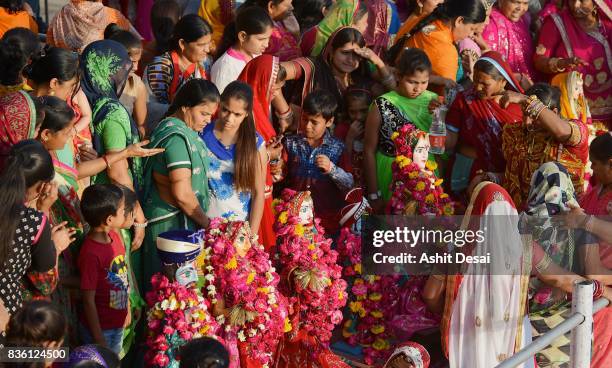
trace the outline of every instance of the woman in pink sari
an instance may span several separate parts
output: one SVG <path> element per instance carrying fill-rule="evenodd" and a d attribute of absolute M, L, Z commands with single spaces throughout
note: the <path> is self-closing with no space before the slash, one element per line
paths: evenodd
<path fill-rule="evenodd" d="M 527 13 L 529 0 L 499 0 L 493 8 L 490 18 L 490 22 L 485 28 L 483 34 L 484 39 L 492 50 L 499 52 L 508 63 L 513 71 L 522 75 L 526 75 L 533 80 L 536 79 L 536 72 L 533 63 L 532 56 L 534 53 L 534 47 L 530 32 L 530 26 L 531 18 L 528 12 Z"/>
<path fill-rule="evenodd" d="M 612 35 L 612 0 L 594 0 L 590 1 L 567 1 L 568 8 L 556 13 L 551 13 L 542 26 L 535 54 L 535 65 L 538 70 L 551 76 L 569 69 L 575 69 L 584 74 L 584 89 L 594 122 L 606 123 L 608 128 L 612 127 L 612 50 L 610 42 Z"/>
<path fill-rule="evenodd" d="M 592 188 L 578 201 L 584 212 L 577 208 L 571 211 L 567 217 L 576 220 L 569 219 L 568 227 L 580 227 L 599 236 L 600 240 L 597 251 L 593 258 L 586 260 L 589 264 L 597 263 L 601 259 L 601 271 L 595 273 L 600 274 L 597 278 L 606 284 L 610 284 L 610 276 L 606 275 L 611 273 L 612 267 L 612 244 L 608 241 L 603 240 L 599 233 L 592 228 L 593 221 L 590 216 L 597 216 L 599 220 L 608 222 L 608 227 L 612 214 L 612 134 L 608 132 L 596 137 L 591 144 L 589 151 L 594 177 L 598 184 Z M 610 348 L 612 340 L 612 331 L 608 328 L 612 323 L 612 308 L 607 308 L 594 315 L 594 343 L 591 367 L 603 367 L 612 365 L 612 348 Z"/>

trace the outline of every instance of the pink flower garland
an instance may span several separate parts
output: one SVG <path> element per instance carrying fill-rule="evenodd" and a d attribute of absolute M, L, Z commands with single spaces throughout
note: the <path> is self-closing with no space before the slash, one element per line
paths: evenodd
<path fill-rule="evenodd" d="M 276 206 L 277 216 L 275 227 L 279 241 L 278 255 L 279 263 L 282 267 L 283 280 L 288 280 L 289 284 L 285 286 L 291 304 L 300 306 L 298 313 L 299 326 L 294 326 L 294 329 L 304 331 L 321 342 L 326 343 L 330 340 L 335 327 L 343 320 L 342 309 L 347 302 L 346 283 L 341 277 L 342 269 L 337 263 L 338 253 L 331 249 L 332 240 L 324 238 L 324 230 L 319 224 L 319 219 L 315 219 L 311 229 L 299 223 L 300 218 L 290 213 L 289 208 L 289 201 L 294 191 L 286 190 L 283 194 L 283 200 Z"/>
<path fill-rule="evenodd" d="M 176 366 L 178 355 L 178 349 L 188 341 L 192 339 L 204 336 L 215 337 L 220 327 L 210 313 L 208 300 L 204 299 L 196 287 L 186 287 L 176 282 L 171 282 L 160 273 L 156 273 L 152 278 L 152 291 L 148 292 L 146 296 L 148 307 L 147 324 L 149 332 L 146 342 L 149 349 L 146 354 L 145 359 L 147 366 L 158 367 Z"/>
<path fill-rule="evenodd" d="M 286 329 L 288 321 L 286 301 L 277 290 L 279 276 L 271 265 L 268 254 L 260 244 L 252 244 L 245 256 L 241 257 L 237 252 L 232 240 L 228 238 L 232 228 L 246 226 L 243 222 L 233 222 L 218 218 L 212 220 L 206 236 L 205 251 L 205 275 L 207 294 L 214 305 L 222 297 L 226 308 L 230 310 L 228 317 L 219 316 L 218 321 L 225 326 L 225 331 L 236 334 L 237 338 L 247 346 L 249 357 L 261 363 L 263 367 L 272 366 L 274 352 Z"/>
<path fill-rule="evenodd" d="M 361 264 L 361 237 L 350 232 L 349 228 L 343 228 L 338 241 L 338 251 L 343 258 L 348 259 L 350 263 L 344 268 L 344 275 L 348 277 L 355 277 L 351 290 L 349 309 L 354 318 L 346 321 L 343 330 L 343 336 L 350 345 L 362 345 L 365 364 L 372 365 L 379 361 L 385 361 L 392 352 L 392 343 L 395 338 L 392 327 L 390 323 L 397 310 L 397 302 L 399 294 L 399 276 L 391 275 L 378 276 L 372 275 L 362 275 Z"/>
<path fill-rule="evenodd" d="M 421 169 L 412 159 L 413 154 L 411 144 L 418 132 L 412 124 L 406 124 L 391 136 L 396 148 L 397 156 L 392 164 L 393 182 L 391 187 L 392 193 L 387 210 L 390 214 L 401 215 L 451 215 L 455 212 L 451 199 L 442 189 L 442 179 L 436 179 L 434 172 L 437 168 L 437 164 L 429 160 L 426 164 L 427 171 Z"/>

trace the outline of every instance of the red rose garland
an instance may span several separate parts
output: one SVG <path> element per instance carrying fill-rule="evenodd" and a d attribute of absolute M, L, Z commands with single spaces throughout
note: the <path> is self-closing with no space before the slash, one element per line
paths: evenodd
<path fill-rule="evenodd" d="M 312 225 L 302 225 L 297 214 L 299 209 L 291 211 L 291 200 L 305 194 L 286 189 L 283 193 L 282 200 L 276 204 L 277 219 L 275 229 L 279 240 L 278 247 L 278 261 L 282 268 L 281 276 L 290 283 L 285 285 L 286 294 L 290 296 L 290 304 L 300 306 L 294 313 L 298 313 L 299 326 L 294 326 L 295 331 L 303 331 L 320 342 L 327 343 L 331 338 L 335 326 L 343 320 L 342 310 L 347 301 L 346 282 L 341 278 L 342 268 L 337 264 L 338 253 L 331 249 L 331 239 L 324 238 L 324 230 L 319 224 L 319 220 L 315 219 Z"/>

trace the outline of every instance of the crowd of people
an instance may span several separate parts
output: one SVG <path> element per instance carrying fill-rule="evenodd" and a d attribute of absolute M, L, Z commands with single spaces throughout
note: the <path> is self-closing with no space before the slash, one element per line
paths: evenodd
<path fill-rule="evenodd" d="M 1 346 L 71 349 L 67 362 L 8 363 L 25 367 L 275 367 L 492 368 L 564 320 L 571 312 L 571 295 L 576 282 L 591 280 L 594 298 L 612 299 L 612 177 L 612 1 L 606 0 L 205 0 L 198 1 L 154 0 L 120 1 L 117 9 L 99 0 L 71 0 L 45 25 L 24 0 L 0 0 L 0 316 Z M 491 264 L 459 267 L 436 265 L 428 275 L 415 275 L 404 269 L 368 275 L 362 265 L 363 215 L 388 215 L 427 219 L 461 216 L 461 230 L 487 230 L 485 240 L 452 250 L 476 257 L 494 254 Z M 612 367 L 612 306 L 594 315 L 591 367 Z M 525 367 L 570 367 L 569 332 L 521 365 Z"/>

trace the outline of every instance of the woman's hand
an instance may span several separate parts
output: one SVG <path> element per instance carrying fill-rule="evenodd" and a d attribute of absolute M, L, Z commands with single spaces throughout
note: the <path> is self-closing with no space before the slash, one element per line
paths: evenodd
<path fill-rule="evenodd" d="M 149 139 L 141 142 L 130 145 L 125 150 L 127 157 L 147 157 L 155 155 L 164 152 L 165 150 L 164 148 L 160 148 L 148 149 L 143 147 L 149 144 Z"/>
<path fill-rule="evenodd" d="M 574 229 L 583 228 L 586 223 L 588 216 L 580 207 L 572 203 L 568 203 L 569 211 L 564 212 L 558 216 L 553 217 L 552 221 L 556 225 L 561 226 L 567 229 Z"/>
<path fill-rule="evenodd" d="M 575 68 L 576 67 L 589 65 L 587 64 L 589 63 L 577 57 L 572 57 L 568 58 L 560 58 L 557 65 L 559 69 Z"/>
<path fill-rule="evenodd" d="M 528 75 L 521 73 L 514 73 L 515 78 L 519 81 L 520 86 L 525 90 L 529 89 L 534 84 L 530 77 Z"/>
<path fill-rule="evenodd" d="M 46 213 L 50 210 L 53 205 L 58 198 L 58 184 L 53 181 L 52 182 L 43 184 L 40 194 L 38 198 L 36 206 L 39 211 Z"/>
<path fill-rule="evenodd" d="M 362 48 L 358 48 L 354 49 L 355 54 L 369 61 L 373 64 L 379 69 L 384 68 L 385 64 L 381 58 L 375 53 L 370 49 L 366 47 Z"/>
<path fill-rule="evenodd" d="M 528 97 L 522 94 L 512 91 L 508 91 L 508 90 L 503 93 L 499 102 L 499 103 L 502 108 L 506 108 L 508 105 L 512 103 L 521 104 L 525 103 L 528 99 Z"/>
<path fill-rule="evenodd" d="M 79 154 L 80 162 L 92 161 L 98 158 L 98 154 L 97 153 L 93 148 L 93 147 L 87 144 L 81 144 L 79 147 Z"/>
<path fill-rule="evenodd" d="M 134 227 L 133 234 L 133 238 L 131 246 L 131 251 L 135 251 L 139 249 L 141 246 L 144 240 L 145 236 L 145 228 L 139 227 Z"/>
<path fill-rule="evenodd" d="M 76 230 L 73 228 L 66 228 L 67 222 L 62 222 L 52 228 L 51 233 L 52 231 L 51 237 L 53 241 L 58 255 L 66 249 L 75 239 L 74 234 L 75 236 Z"/>
<path fill-rule="evenodd" d="M 433 111 L 443 105 L 443 103 L 437 99 L 432 99 L 429 104 L 428 107 L 429 112 L 432 113 L 433 113 Z"/>

